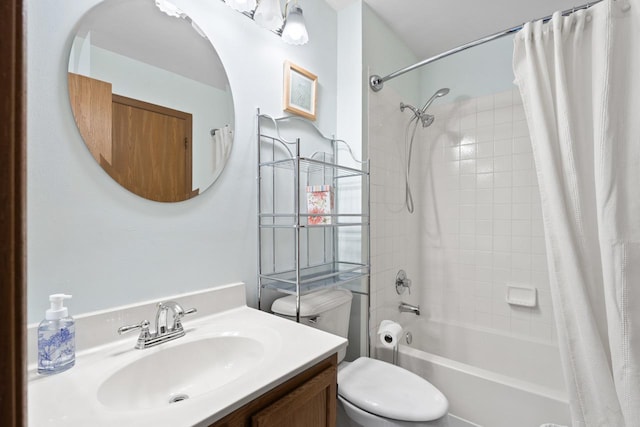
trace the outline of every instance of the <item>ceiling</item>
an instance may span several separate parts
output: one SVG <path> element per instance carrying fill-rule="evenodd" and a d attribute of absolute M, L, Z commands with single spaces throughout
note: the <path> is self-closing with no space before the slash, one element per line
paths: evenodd
<path fill-rule="evenodd" d="M 461 45 L 509 28 L 520 25 L 525 22 L 550 15 L 557 10 L 566 10 L 587 2 L 588 0 L 435 0 L 364 0 L 405 42 L 419 59 L 425 59 Z M 326 0 L 334 9 L 339 10 L 358 0 Z"/>

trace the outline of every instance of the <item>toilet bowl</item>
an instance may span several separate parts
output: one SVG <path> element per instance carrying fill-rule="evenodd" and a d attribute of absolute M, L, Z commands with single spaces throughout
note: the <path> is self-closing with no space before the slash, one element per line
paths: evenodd
<path fill-rule="evenodd" d="M 343 362 L 346 350 L 338 352 L 338 398 L 339 404 L 338 427 L 446 427 L 448 404 L 446 397 L 435 387 L 424 379 L 396 365 L 366 357 L 361 357 L 351 362 Z M 328 289 L 300 297 L 300 323 L 347 338 L 352 295 L 350 291 L 342 289 Z M 295 294 L 274 300 L 272 312 L 295 321 L 296 301 Z"/>

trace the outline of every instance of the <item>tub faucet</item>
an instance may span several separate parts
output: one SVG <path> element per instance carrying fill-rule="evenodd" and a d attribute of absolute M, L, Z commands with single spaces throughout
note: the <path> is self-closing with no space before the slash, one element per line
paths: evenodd
<path fill-rule="evenodd" d="M 184 336 L 185 332 L 181 322 L 183 316 L 198 311 L 194 308 L 184 310 L 181 305 L 173 301 L 159 303 L 155 321 L 156 331 L 151 333 L 149 329 L 150 321 L 144 320 L 139 324 L 120 327 L 117 333 L 122 334 L 137 329 L 141 330 L 135 348 L 140 349 L 144 349 Z M 169 319 L 169 311 L 172 315 Z"/>
<path fill-rule="evenodd" d="M 399 311 L 401 312 L 405 312 L 412 313 L 416 315 L 420 315 L 420 309 L 419 305 L 413 305 L 402 302 L 399 306 Z"/>

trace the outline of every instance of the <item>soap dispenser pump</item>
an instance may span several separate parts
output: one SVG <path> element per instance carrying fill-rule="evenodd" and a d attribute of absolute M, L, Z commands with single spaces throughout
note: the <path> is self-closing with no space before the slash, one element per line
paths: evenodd
<path fill-rule="evenodd" d="M 64 299 L 69 299 L 72 295 L 58 294 L 51 294 L 49 300 L 51 305 L 45 314 L 45 319 L 39 324 L 38 331 L 38 373 L 47 375 L 62 372 L 74 366 L 75 362 L 75 322 L 73 318 L 68 315 L 68 309 L 64 305 Z"/>

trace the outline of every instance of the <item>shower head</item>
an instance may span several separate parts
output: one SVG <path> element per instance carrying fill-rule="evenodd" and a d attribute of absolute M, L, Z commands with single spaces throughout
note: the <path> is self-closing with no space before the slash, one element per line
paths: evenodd
<path fill-rule="evenodd" d="M 422 125 L 423 127 L 427 127 L 434 123 L 435 117 L 434 115 L 427 114 L 423 114 L 421 117 Z"/>
<path fill-rule="evenodd" d="M 446 95 L 449 93 L 450 89 L 448 88 L 442 88 L 437 91 L 432 96 L 424 105 L 420 111 L 421 111 L 423 114 L 426 110 L 431 104 L 435 99 Z"/>
<path fill-rule="evenodd" d="M 411 110 L 414 114 L 414 118 L 411 120 L 418 119 L 422 122 L 422 127 L 428 127 L 434 122 L 435 116 L 426 113 L 427 109 L 435 99 L 444 96 L 449 93 L 449 88 L 441 88 L 427 101 L 421 109 L 418 109 L 408 104 L 400 103 L 400 110 L 403 111 L 407 108 Z"/>

